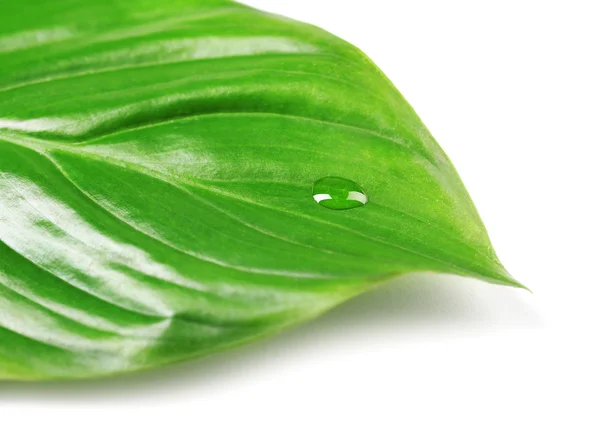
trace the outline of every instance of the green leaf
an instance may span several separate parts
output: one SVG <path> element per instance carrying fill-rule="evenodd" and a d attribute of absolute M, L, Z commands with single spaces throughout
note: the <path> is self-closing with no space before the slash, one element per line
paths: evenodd
<path fill-rule="evenodd" d="M 499 263 L 478 214 L 451 163 L 409 105 L 384 75 L 356 48 L 318 28 L 227 1 L 171 0 L 88 1 L 80 0 L 29 0 L 26 8 L 15 0 L 0 2 L 0 310 L 0 378 L 35 379 L 93 377 L 146 369 L 201 355 L 264 337 L 311 318 L 391 277 L 418 271 L 452 273 L 520 287 Z M 352 203 L 343 202 L 350 191 L 355 196 Z"/>

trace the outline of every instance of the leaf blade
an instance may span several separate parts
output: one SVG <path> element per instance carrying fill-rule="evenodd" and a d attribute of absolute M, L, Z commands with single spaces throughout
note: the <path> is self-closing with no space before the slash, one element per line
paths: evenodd
<path fill-rule="evenodd" d="M 95 377 L 146 369 L 216 351 L 270 335 L 313 317 L 393 276 L 420 271 L 452 273 L 520 287 L 499 262 L 475 208 L 453 166 L 407 102 L 361 51 L 317 28 L 257 11 L 229 1 L 130 2 L 122 6 L 81 3 L 77 0 L 36 2 L 25 15 L 10 8 L 0 15 L 0 57 L 6 69 L 0 81 L 0 161 L 0 377 L 34 379 Z M 361 184 L 370 201 L 364 208 L 338 212 L 325 209 L 311 200 L 312 183 L 325 176 L 341 176 Z"/>

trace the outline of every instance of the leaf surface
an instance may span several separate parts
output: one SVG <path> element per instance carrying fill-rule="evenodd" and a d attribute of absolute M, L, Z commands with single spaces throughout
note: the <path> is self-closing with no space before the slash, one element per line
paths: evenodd
<path fill-rule="evenodd" d="M 452 165 L 405 99 L 360 50 L 320 29 L 228 1 L 143 0 L 91 2 L 80 0 L 30 0 L 26 8 L 15 0 L 0 1 L 0 315 L 0 378 L 35 379 L 96 377 L 151 368 L 255 340 L 307 320 L 385 280 L 408 272 L 431 271 L 475 277 L 501 284 L 520 286 L 500 265 L 477 212 Z M 312 184 L 325 177 L 340 177 L 355 182 L 369 196 L 365 207 L 338 211 L 325 208 L 313 201 Z"/>

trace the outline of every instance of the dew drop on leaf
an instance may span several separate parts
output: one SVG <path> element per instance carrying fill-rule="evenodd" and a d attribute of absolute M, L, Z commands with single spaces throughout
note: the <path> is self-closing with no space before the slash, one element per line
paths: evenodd
<path fill-rule="evenodd" d="M 325 177 L 316 181 L 313 186 L 313 199 L 321 206 L 334 210 L 344 210 L 361 207 L 367 204 L 368 198 L 364 190 L 356 182 L 340 177 Z"/>

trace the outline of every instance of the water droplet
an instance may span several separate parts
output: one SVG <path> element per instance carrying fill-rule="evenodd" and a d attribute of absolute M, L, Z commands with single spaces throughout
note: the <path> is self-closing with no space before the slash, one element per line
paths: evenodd
<path fill-rule="evenodd" d="M 363 189 L 356 183 L 347 179 L 339 177 L 325 177 L 316 181 L 313 186 L 313 198 L 318 204 L 324 207 L 335 210 L 344 210 L 361 207 L 367 204 L 368 198 Z"/>

